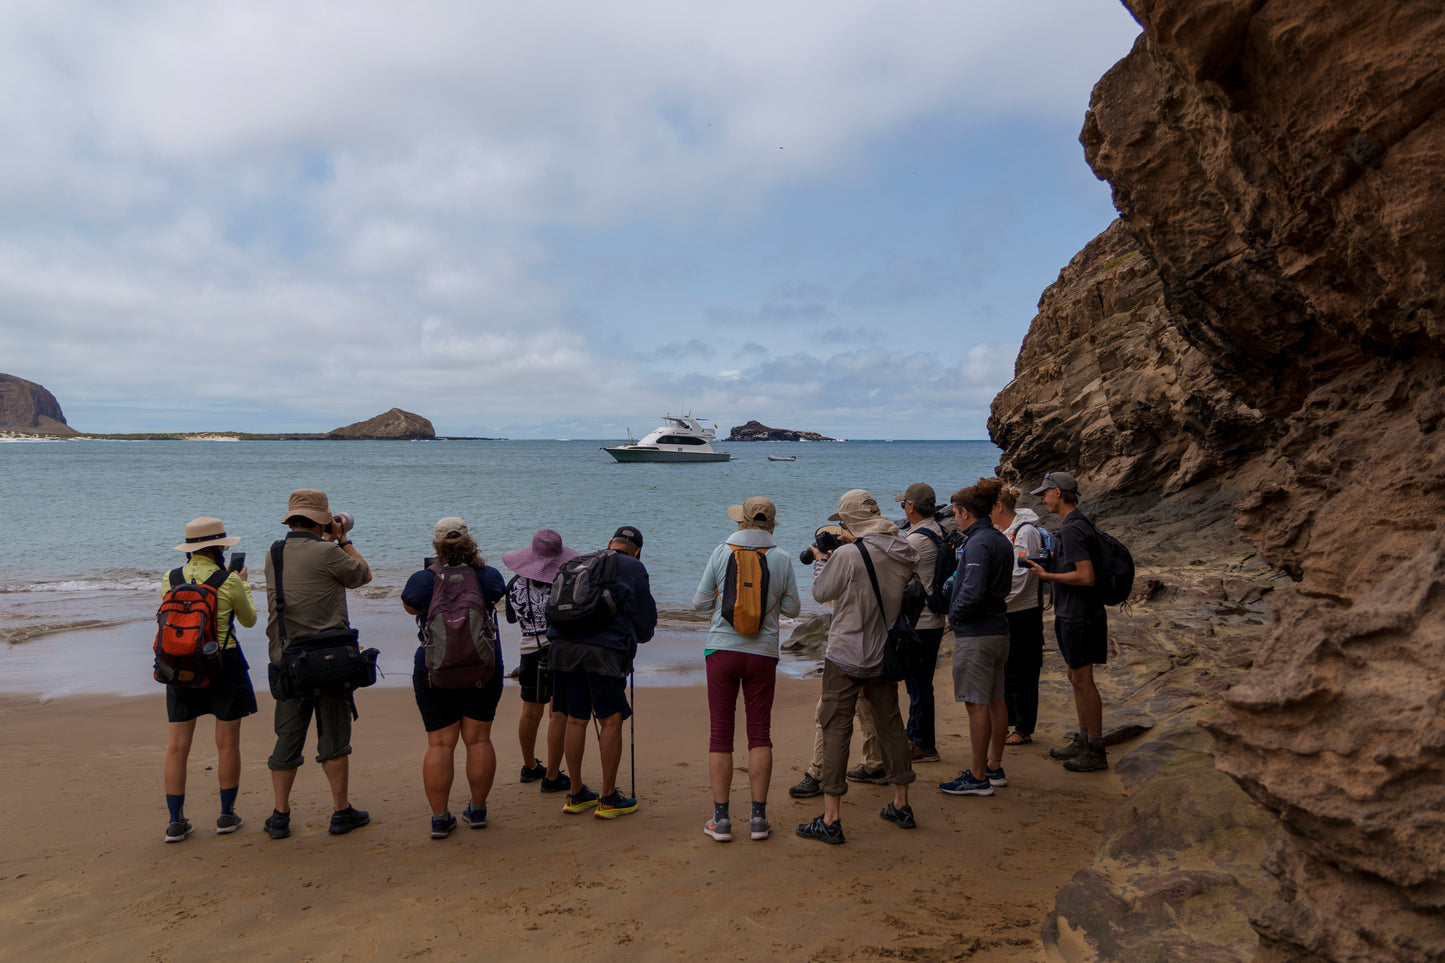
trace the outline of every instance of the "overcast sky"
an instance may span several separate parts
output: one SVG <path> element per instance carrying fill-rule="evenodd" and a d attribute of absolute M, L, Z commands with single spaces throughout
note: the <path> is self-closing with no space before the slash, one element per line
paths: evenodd
<path fill-rule="evenodd" d="M 398 407 L 430 417 L 439 434 L 603 439 L 647 432 L 664 412 L 690 411 L 726 429 L 749 420 L 852 438 L 985 438 L 989 402 L 1005 383 L 1044 286 L 1114 215 L 1108 188 L 1087 169 L 1077 139 L 1093 83 L 1129 50 L 1139 28 L 1115 0 L 744 0 L 708 5 L 676 1 L 258 0 L 4 0 L 0 19 L 0 371 L 45 384 L 81 431 L 324 431 Z"/>

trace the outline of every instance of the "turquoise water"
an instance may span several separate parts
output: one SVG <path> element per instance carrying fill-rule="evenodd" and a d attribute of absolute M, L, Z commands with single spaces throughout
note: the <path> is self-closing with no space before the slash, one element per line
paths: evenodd
<path fill-rule="evenodd" d="M 446 514 L 463 516 L 487 559 L 509 576 L 500 555 L 527 545 L 537 528 L 554 527 L 579 552 L 603 547 L 617 525 L 635 524 L 647 540 L 643 552 L 660 609 L 688 610 L 701 569 L 713 547 L 734 529 L 725 509 L 751 495 L 766 495 L 778 505 L 777 541 L 794 557 L 849 488 L 866 488 L 897 518 L 893 496 L 920 479 L 933 485 L 940 497 L 993 472 L 1000 453 L 990 442 L 737 443 L 718 445 L 734 454 L 729 463 L 618 465 L 592 441 L 454 441 L 406 442 L 288 441 L 67 441 L 0 444 L 0 642 L 0 688 L 42 688 L 18 667 L 45 660 L 39 645 L 98 644 L 91 636 L 117 636 L 111 645 L 129 655 L 154 612 L 159 575 L 184 557 L 171 549 L 182 540 L 185 522 L 200 515 L 219 516 L 249 555 L 253 588 L 264 590 L 262 557 L 269 543 L 282 536 L 287 494 L 296 487 L 327 490 L 333 508 L 356 515 L 355 544 L 374 569 L 375 581 L 353 597 L 353 623 L 392 639 L 402 671 L 412 644 L 398 600 L 401 586 L 429 552 L 432 523 Z M 683 669 L 698 661 L 683 626 L 639 657 L 639 671 Z M 811 570 L 794 562 L 806 602 Z M 794 462 L 769 462 L 768 454 L 796 455 Z M 260 638 L 259 627 L 242 638 Z"/>

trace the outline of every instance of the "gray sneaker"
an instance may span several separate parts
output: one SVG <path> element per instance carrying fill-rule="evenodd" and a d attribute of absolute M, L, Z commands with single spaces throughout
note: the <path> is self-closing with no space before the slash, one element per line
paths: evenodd
<path fill-rule="evenodd" d="M 704 833 L 719 842 L 730 842 L 732 838 L 730 819 L 726 818 L 719 819 L 711 819 L 704 825 Z"/>
<path fill-rule="evenodd" d="M 759 816 L 754 816 L 750 818 L 750 838 L 755 841 L 764 840 L 770 837 L 771 830 L 770 822 L 765 817 Z"/>
<path fill-rule="evenodd" d="M 228 834 L 236 832 L 244 822 L 239 815 L 233 812 L 220 814 L 216 821 L 216 834 Z"/>
<path fill-rule="evenodd" d="M 1084 748 L 1078 755 L 1064 763 L 1064 768 L 1073 772 L 1088 772 L 1108 769 L 1107 752 L 1102 748 L 1085 744 Z"/>
<path fill-rule="evenodd" d="M 1050 758 L 1057 760 L 1066 760 L 1075 758 L 1084 752 L 1087 744 L 1084 738 L 1075 731 L 1070 742 L 1063 746 L 1050 749 L 1049 754 Z"/>
<path fill-rule="evenodd" d="M 177 843 L 189 837 L 193 831 L 193 826 L 189 820 L 183 817 L 180 820 L 169 822 L 164 838 L 164 843 Z"/>

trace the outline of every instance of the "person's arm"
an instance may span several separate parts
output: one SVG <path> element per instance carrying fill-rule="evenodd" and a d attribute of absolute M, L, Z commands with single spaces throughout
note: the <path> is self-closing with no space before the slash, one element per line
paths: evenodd
<path fill-rule="evenodd" d="M 1052 573 L 1046 572 L 1035 563 L 1030 563 L 1030 567 L 1040 578 L 1044 580 L 1075 587 L 1092 587 L 1095 583 L 1095 572 L 1091 560 L 1080 560 L 1075 563 L 1075 569 L 1069 572 L 1059 573 Z"/>
<path fill-rule="evenodd" d="M 242 626 L 248 628 L 256 625 L 257 613 L 246 577 L 248 569 L 244 567 L 238 572 L 231 572 L 222 586 L 231 607 L 231 613 Z"/>
<path fill-rule="evenodd" d="M 408 580 L 402 592 L 401 598 L 404 610 L 413 616 L 424 616 L 428 610 L 434 582 L 434 574 L 428 570 L 424 569 L 413 574 Z"/>
<path fill-rule="evenodd" d="M 658 618 L 655 600 L 650 591 L 650 579 L 645 567 L 641 563 L 637 563 L 637 570 L 630 580 L 631 598 L 629 605 L 624 599 L 624 607 L 636 634 L 636 640 L 639 644 L 647 642 L 653 637 Z"/>
<path fill-rule="evenodd" d="M 801 609 L 801 602 L 795 574 L 789 557 L 779 554 L 784 563 L 783 567 L 785 574 L 784 592 L 779 602 L 779 614 L 783 617 L 793 617 L 798 615 Z"/>
<path fill-rule="evenodd" d="M 977 540 L 972 539 L 965 546 L 948 615 L 949 624 L 956 629 L 958 623 L 975 615 L 985 596 L 986 587 L 984 583 L 987 567 L 982 545 L 973 543 L 982 540 L 981 535 Z"/>
<path fill-rule="evenodd" d="M 506 594 L 506 584 L 499 571 L 488 564 L 477 571 L 479 584 L 483 597 L 488 609 L 494 609 L 497 604 L 502 601 Z"/>
<path fill-rule="evenodd" d="M 846 558 L 842 557 L 846 546 L 841 546 L 829 555 L 815 568 L 812 590 L 814 600 L 821 603 L 833 601 L 841 597 L 847 581 Z M 857 555 L 856 547 L 852 554 Z"/>
<path fill-rule="evenodd" d="M 718 593 L 717 568 L 716 564 L 718 557 L 719 551 L 730 551 L 725 544 L 715 548 L 705 568 L 694 596 L 693 605 L 695 610 L 704 611 L 713 608 Z"/>

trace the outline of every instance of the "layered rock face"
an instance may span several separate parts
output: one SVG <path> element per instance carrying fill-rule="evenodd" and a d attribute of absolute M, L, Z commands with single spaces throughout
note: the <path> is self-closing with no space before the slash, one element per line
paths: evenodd
<path fill-rule="evenodd" d="M 332 430 L 325 437 L 337 439 L 362 440 L 429 440 L 435 438 L 434 426 L 427 418 L 394 407 L 386 412 L 365 421 Z"/>
<path fill-rule="evenodd" d="M 60 406 L 54 396 L 41 385 L 7 374 L 0 374 L 0 429 L 37 431 L 47 433 L 77 433 L 66 422 Z"/>
<path fill-rule="evenodd" d="M 800 431 L 767 427 L 754 419 L 745 424 L 732 428 L 726 441 L 831 441 L 835 440 L 814 432 Z"/>
<path fill-rule="evenodd" d="M 1266 866 L 1278 880 L 1279 894 L 1251 908 L 1262 960 L 1421 960 L 1445 958 L 1445 565 L 1437 520 L 1445 478 L 1445 302 L 1445 112 L 1445 18 L 1437 1 L 1324 4 L 1296 0 L 1130 0 L 1144 31 L 1132 52 L 1096 86 L 1082 137 L 1090 163 L 1112 185 L 1121 220 L 1078 256 L 1047 295 L 1020 356 L 1017 379 L 996 401 L 990 428 L 1007 453 L 1003 473 L 1023 478 L 1068 466 L 1105 508 L 1143 512 L 1143 531 L 1194 512 L 1207 533 L 1224 511 L 1269 564 L 1293 580 L 1247 673 L 1208 715 L 1216 763 L 1277 819 Z"/>

